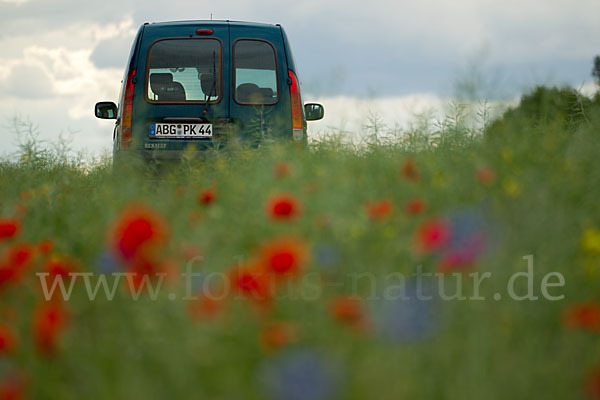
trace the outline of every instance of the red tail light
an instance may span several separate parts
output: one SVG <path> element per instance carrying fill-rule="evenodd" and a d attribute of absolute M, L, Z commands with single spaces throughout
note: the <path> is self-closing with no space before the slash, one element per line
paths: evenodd
<path fill-rule="evenodd" d="M 301 141 L 303 137 L 303 112 L 300 94 L 299 84 L 295 75 L 292 71 L 288 70 L 288 74 L 291 81 L 290 90 L 291 103 L 292 119 L 292 139 L 295 141 Z"/>
<path fill-rule="evenodd" d="M 126 86 L 124 95 L 123 108 L 121 119 L 121 144 L 122 148 L 128 148 L 129 145 L 132 139 L 132 117 L 133 95 L 134 88 L 133 81 L 133 77 L 135 76 L 136 70 L 132 70 L 129 74 L 127 78 Z"/>

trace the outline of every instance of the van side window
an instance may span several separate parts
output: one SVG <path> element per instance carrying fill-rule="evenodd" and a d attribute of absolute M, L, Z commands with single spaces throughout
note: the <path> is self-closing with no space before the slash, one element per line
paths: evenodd
<path fill-rule="evenodd" d="M 249 40 L 243 39 L 235 42 L 233 50 L 234 78 L 234 98 L 237 103 L 255 105 L 268 105 L 277 103 L 278 99 L 278 85 L 276 60 L 274 48 L 267 42 L 256 40 Z"/>
<path fill-rule="evenodd" d="M 158 41 L 152 45 L 149 51 L 148 69 L 146 73 L 147 99 L 152 102 L 177 102 L 198 101 L 202 102 L 219 100 L 221 96 L 221 42 L 215 39 L 199 38 L 191 39 L 167 39 Z"/>

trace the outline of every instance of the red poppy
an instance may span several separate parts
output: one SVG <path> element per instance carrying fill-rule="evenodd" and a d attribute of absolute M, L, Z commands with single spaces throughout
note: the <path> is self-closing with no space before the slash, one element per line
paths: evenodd
<path fill-rule="evenodd" d="M 191 316 L 195 319 L 200 320 L 204 320 L 213 318 L 221 311 L 222 307 L 222 302 L 210 296 L 202 295 L 190 303 L 188 310 Z"/>
<path fill-rule="evenodd" d="M 386 199 L 381 200 L 373 202 L 367 202 L 366 207 L 366 211 L 368 215 L 372 220 L 379 221 L 391 215 L 393 211 L 393 206 L 390 200 Z"/>
<path fill-rule="evenodd" d="M 22 200 L 26 200 L 31 198 L 32 197 L 32 193 L 30 191 L 27 191 L 19 193 L 19 198 Z"/>
<path fill-rule="evenodd" d="M 291 169 L 290 165 L 284 162 L 279 162 L 275 164 L 273 172 L 275 177 L 275 178 L 280 179 L 290 175 L 291 173 Z"/>
<path fill-rule="evenodd" d="M 0 219 L 0 240 L 13 237 L 17 235 L 20 230 L 20 222 L 15 219 Z"/>
<path fill-rule="evenodd" d="M 596 367 L 587 374 L 584 385 L 584 390 L 586 395 L 589 399 L 596 400 L 600 400 L 600 367 Z"/>
<path fill-rule="evenodd" d="M 25 382 L 22 376 L 12 371 L 7 376 L 5 375 L 0 382 L 0 400 L 24 400 L 26 397 L 26 387 Z"/>
<path fill-rule="evenodd" d="M 244 266 L 236 269 L 231 272 L 230 277 L 231 287 L 239 294 L 248 299 L 252 300 L 261 305 L 269 305 L 272 296 L 271 283 L 266 273 L 261 269 L 255 266 Z"/>
<path fill-rule="evenodd" d="M 45 272 L 50 273 L 51 276 L 61 276 L 64 278 L 68 277 L 71 273 L 75 272 L 75 267 L 74 262 L 70 260 L 65 257 L 57 256 L 53 256 L 45 262 L 44 267 Z"/>
<path fill-rule="evenodd" d="M 473 254 L 467 250 L 460 249 L 458 250 L 450 251 L 443 255 L 440 262 L 438 266 L 438 270 L 442 272 L 456 271 L 465 270 L 474 266 L 475 260 L 474 254 Z"/>
<path fill-rule="evenodd" d="M 268 202 L 267 207 L 267 213 L 272 219 L 279 220 L 290 220 L 298 216 L 300 212 L 300 204 L 298 199 L 294 196 L 290 194 L 280 194 L 271 197 Z"/>
<path fill-rule="evenodd" d="M 495 174 L 494 170 L 488 167 L 482 167 L 477 170 L 476 177 L 477 175 L 477 180 L 483 184 L 489 184 L 494 182 L 496 178 L 496 174 Z"/>
<path fill-rule="evenodd" d="M 276 322 L 268 325 L 261 331 L 260 340 L 263 348 L 268 351 L 277 351 L 289 344 L 297 341 L 297 329 L 293 324 L 286 322 Z"/>
<path fill-rule="evenodd" d="M 593 332 L 600 332 L 600 306 L 592 302 L 586 302 L 572 305 L 564 312 L 564 325 L 570 329 L 581 329 Z"/>
<path fill-rule="evenodd" d="M 25 273 L 29 266 L 33 256 L 33 250 L 29 244 L 17 244 L 10 248 L 4 256 L 4 260 L 0 260 L 0 288 L 10 282 L 17 282 L 24 277 Z"/>
<path fill-rule="evenodd" d="M 17 338 L 12 329 L 4 324 L 0 324 L 0 355 L 8 354 L 12 354 L 17 346 Z"/>
<path fill-rule="evenodd" d="M 331 301 L 330 306 L 330 313 L 333 318 L 339 322 L 354 328 L 363 328 L 365 321 L 364 309 L 362 300 L 360 298 L 353 296 L 338 296 Z"/>
<path fill-rule="evenodd" d="M 13 246 L 9 251 L 8 256 L 8 261 L 13 267 L 18 268 L 23 268 L 28 265 L 31 260 L 33 256 L 33 248 L 29 244 L 24 243 Z"/>
<path fill-rule="evenodd" d="M 413 215 L 417 215 L 423 213 L 427 208 L 427 206 L 423 199 L 419 198 L 415 198 L 407 202 L 405 206 L 405 210 L 407 214 Z"/>
<path fill-rule="evenodd" d="M 57 277 L 60 277 L 63 281 L 70 282 L 72 275 L 76 270 L 76 265 L 72 260 L 62 256 L 58 256 L 54 255 L 44 262 L 43 269 L 45 273 L 50 274 L 43 277 L 46 283 L 46 287 L 52 287 Z M 61 295 L 61 291 L 53 291 L 53 298 L 58 299 Z"/>
<path fill-rule="evenodd" d="M 148 286 L 153 280 L 158 279 L 162 276 L 168 279 L 172 278 L 173 272 L 167 261 L 161 260 L 150 254 L 142 254 L 140 253 L 133 262 L 129 263 L 127 267 L 128 270 L 127 283 L 126 289 L 128 289 L 130 293 L 139 293 L 143 289 L 151 289 Z"/>
<path fill-rule="evenodd" d="M 450 240 L 451 233 L 450 228 L 447 222 L 437 218 L 433 218 L 423 223 L 418 229 L 416 233 L 416 242 L 418 250 L 425 253 L 428 253 L 442 249 Z"/>
<path fill-rule="evenodd" d="M 411 181 L 415 181 L 415 182 L 419 180 L 420 176 L 417 170 L 413 159 L 411 158 L 407 158 L 404 163 L 402 167 L 400 172 L 400 176 L 405 180 Z"/>
<path fill-rule="evenodd" d="M 260 250 L 260 261 L 266 273 L 271 274 L 278 278 L 298 276 L 306 263 L 308 256 L 307 245 L 299 239 L 289 238 L 281 238 L 265 243 Z"/>
<path fill-rule="evenodd" d="M 54 247 L 53 241 L 49 239 L 45 239 L 38 243 L 37 247 L 38 251 L 42 254 L 47 254 L 51 253 Z"/>
<path fill-rule="evenodd" d="M 211 204 L 216 200 L 217 196 L 217 192 L 215 188 L 207 188 L 202 190 L 198 193 L 198 194 L 197 198 L 200 203 L 207 205 Z"/>
<path fill-rule="evenodd" d="M 144 247 L 151 244 L 161 244 L 165 242 L 167 238 L 167 233 L 166 224 L 160 216 L 152 210 L 144 206 L 128 207 L 118 218 L 116 227 L 113 234 L 115 246 L 118 253 L 127 261 L 132 261 L 140 251 Z"/>
<path fill-rule="evenodd" d="M 35 310 L 34 314 L 33 325 L 34 337 L 36 346 L 39 352 L 45 355 L 50 355 L 56 352 L 60 335 L 64 330 L 66 326 L 68 317 L 64 307 L 58 303 L 48 303 L 42 305 Z"/>

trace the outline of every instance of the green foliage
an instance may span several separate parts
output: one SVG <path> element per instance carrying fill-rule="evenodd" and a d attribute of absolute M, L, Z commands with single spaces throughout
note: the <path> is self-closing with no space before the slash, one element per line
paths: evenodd
<path fill-rule="evenodd" d="M 336 367 L 340 381 L 339 399 L 576 399 L 581 398 L 586 375 L 600 362 L 597 333 L 564 328 L 564 313 L 575 303 L 600 300 L 600 244 L 593 239 L 600 236 L 600 169 L 597 161 L 600 148 L 600 116 L 596 102 L 579 96 L 571 90 L 538 88 L 499 120 L 489 124 L 483 111 L 485 136 L 467 125 L 460 105 L 442 122 L 414 127 L 407 136 L 381 138 L 374 133 L 388 132 L 376 114 L 368 121 L 369 141 L 359 146 L 344 145 L 337 137 L 313 143 L 306 150 L 274 143 L 254 150 L 236 147 L 166 167 L 124 160 L 113 169 L 107 159 L 88 165 L 61 155 L 60 149 L 44 150 L 33 140 L 22 147 L 18 161 L 0 161 L 0 218 L 18 216 L 23 229 L 16 238 L 0 242 L 0 258 L 12 245 L 53 239 L 55 256 L 74 258 L 79 272 L 106 273 L 101 264 L 103 254 L 111 251 L 115 222 L 127 206 L 144 204 L 167 221 L 169 238 L 156 245 L 179 273 L 187 267 L 182 249 L 193 245 L 202 256 L 193 270 L 205 274 L 227 272 L 250 259 L 266 240 L 287 236 L 303 238 L 312 253 L 301 278 L 291 282 L 288 294 L 320 293 L 307 299 L 281 297 L 269 312 L 258 310 L 246 299 L 229 299 L 215 318 L 198 320 L 189 315 L 190 301 L 183 300 L 186 284 L 178 279 L 166 286 L 154 301 L 146 293 L 136 302 L 120 287 L 114 300 L 90 301 L 80 283 L 66 305 L 71 316 L 54 355 L 40 356 L 32 337 L 32 316 L 37 303 L 43 302 L 36 273 L 44 269 L 43 255 L 39 255 L 21 283 L 0 287 L 0 313 L 2 322 L 18 332 L 19 344 L 13 353 L 3 355 L 1 372 L 16 368 L 26 376 L 28 396 L 38 399 L 173 398 L 270 399 L 260 376 L 263 368 L 287 350 L 267 351 L 261 344 L 261 334 L 271 322 L 283 321 L 295 325 L 297 336 L 288 348 L 318 353 Z M 431 312 L 420 308 L 397 338 L 382 336 L 377 324 L 379 301 L 372 298 L 371 277 L 378 290 L 387 287 L 391 274 L 402 274 L 409 280 L 419 265 L 427 272 L 438 271 L 441 254 L 420 252 L 414 242 L 423 223 L 438 218 L 449 221 L 465 215 L 485 215 L 487 251 L 463 270 L 465 296 L 474 293 L 470 272 L 493 274 L 480 288 L 485 300 L 435 301 Z M 550 289 L 551 294 L 566 296 L 561 300 L 515 301 L 505 291 L 513 273 L 526 271 L 523 256 L 532 254 L 535 260 L 534 293 L 541 297 L 540 284 L 546 273 L 561 272 L 567 285 Z M 364 298 L 365 329 L 343 324 L 331 317 L 331 301 L 341 294 Z M 297 219 L 274 221 L 265 209 L 272 194 L 291 193 L 302 206 Z M 378 221 L 369 216 L 367 204 L 388 199 L 393 210 Z M 405 210 L 407 202 L 421 198 L 428 208 L 416 216 Z M 198 201 L 199 191 L 215 187 L 218 198 L 208 205 Z M 432 314 L 434 323 L 426 332 L 412 337 L 406 333 L 423 326 L 422 318 Z M 456 292 L 453 275 L 443 275 L 447 292 Z M 335 257 L 324 260 L 318 251 L 330 248 Z M 274 173 L 281 162 L 290 170 L 281 176 Z M 412 160 L 415 174 L 406 173 L 407 160 Z M 522 280 L 516 288 L 520 294 L 528 288 Z M 356 283 L 357 274 L 368 275 Z"/>
<path fill-rule="evenodd" d="M 600 86 L 600 56 L 596 56 L 594 59 L 594 64 L 592 72 L 592 76 L 596 79 L 598 85 Z"/>

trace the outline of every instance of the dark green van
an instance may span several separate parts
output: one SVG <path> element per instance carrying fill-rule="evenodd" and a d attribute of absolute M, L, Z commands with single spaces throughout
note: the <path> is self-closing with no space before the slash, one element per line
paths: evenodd
<path fill-rule="evenodd" d="M 318 104 L 302 104 L 298 78 L 289 43 L 283 28 L 279 25 L 224 21 L 186 21 L 145 24 L 141 26 L 133 43 L 125 73 L 118 107 L 114 102 L 100 102 L 95 105 L 95 116 L 104 119 L 116 119 L 113 140 L 113 151 L 115 155 L 126 149 L 150 159 L 178 159 L 189 146 L 200 151 L 207 148 L 224 146 L 233 138 L 257 145 L 265 141 L 283 140 L 305 145 L 307 138 L 306 120 L 317 120 L 323 117 L 323 107 Z"/>

